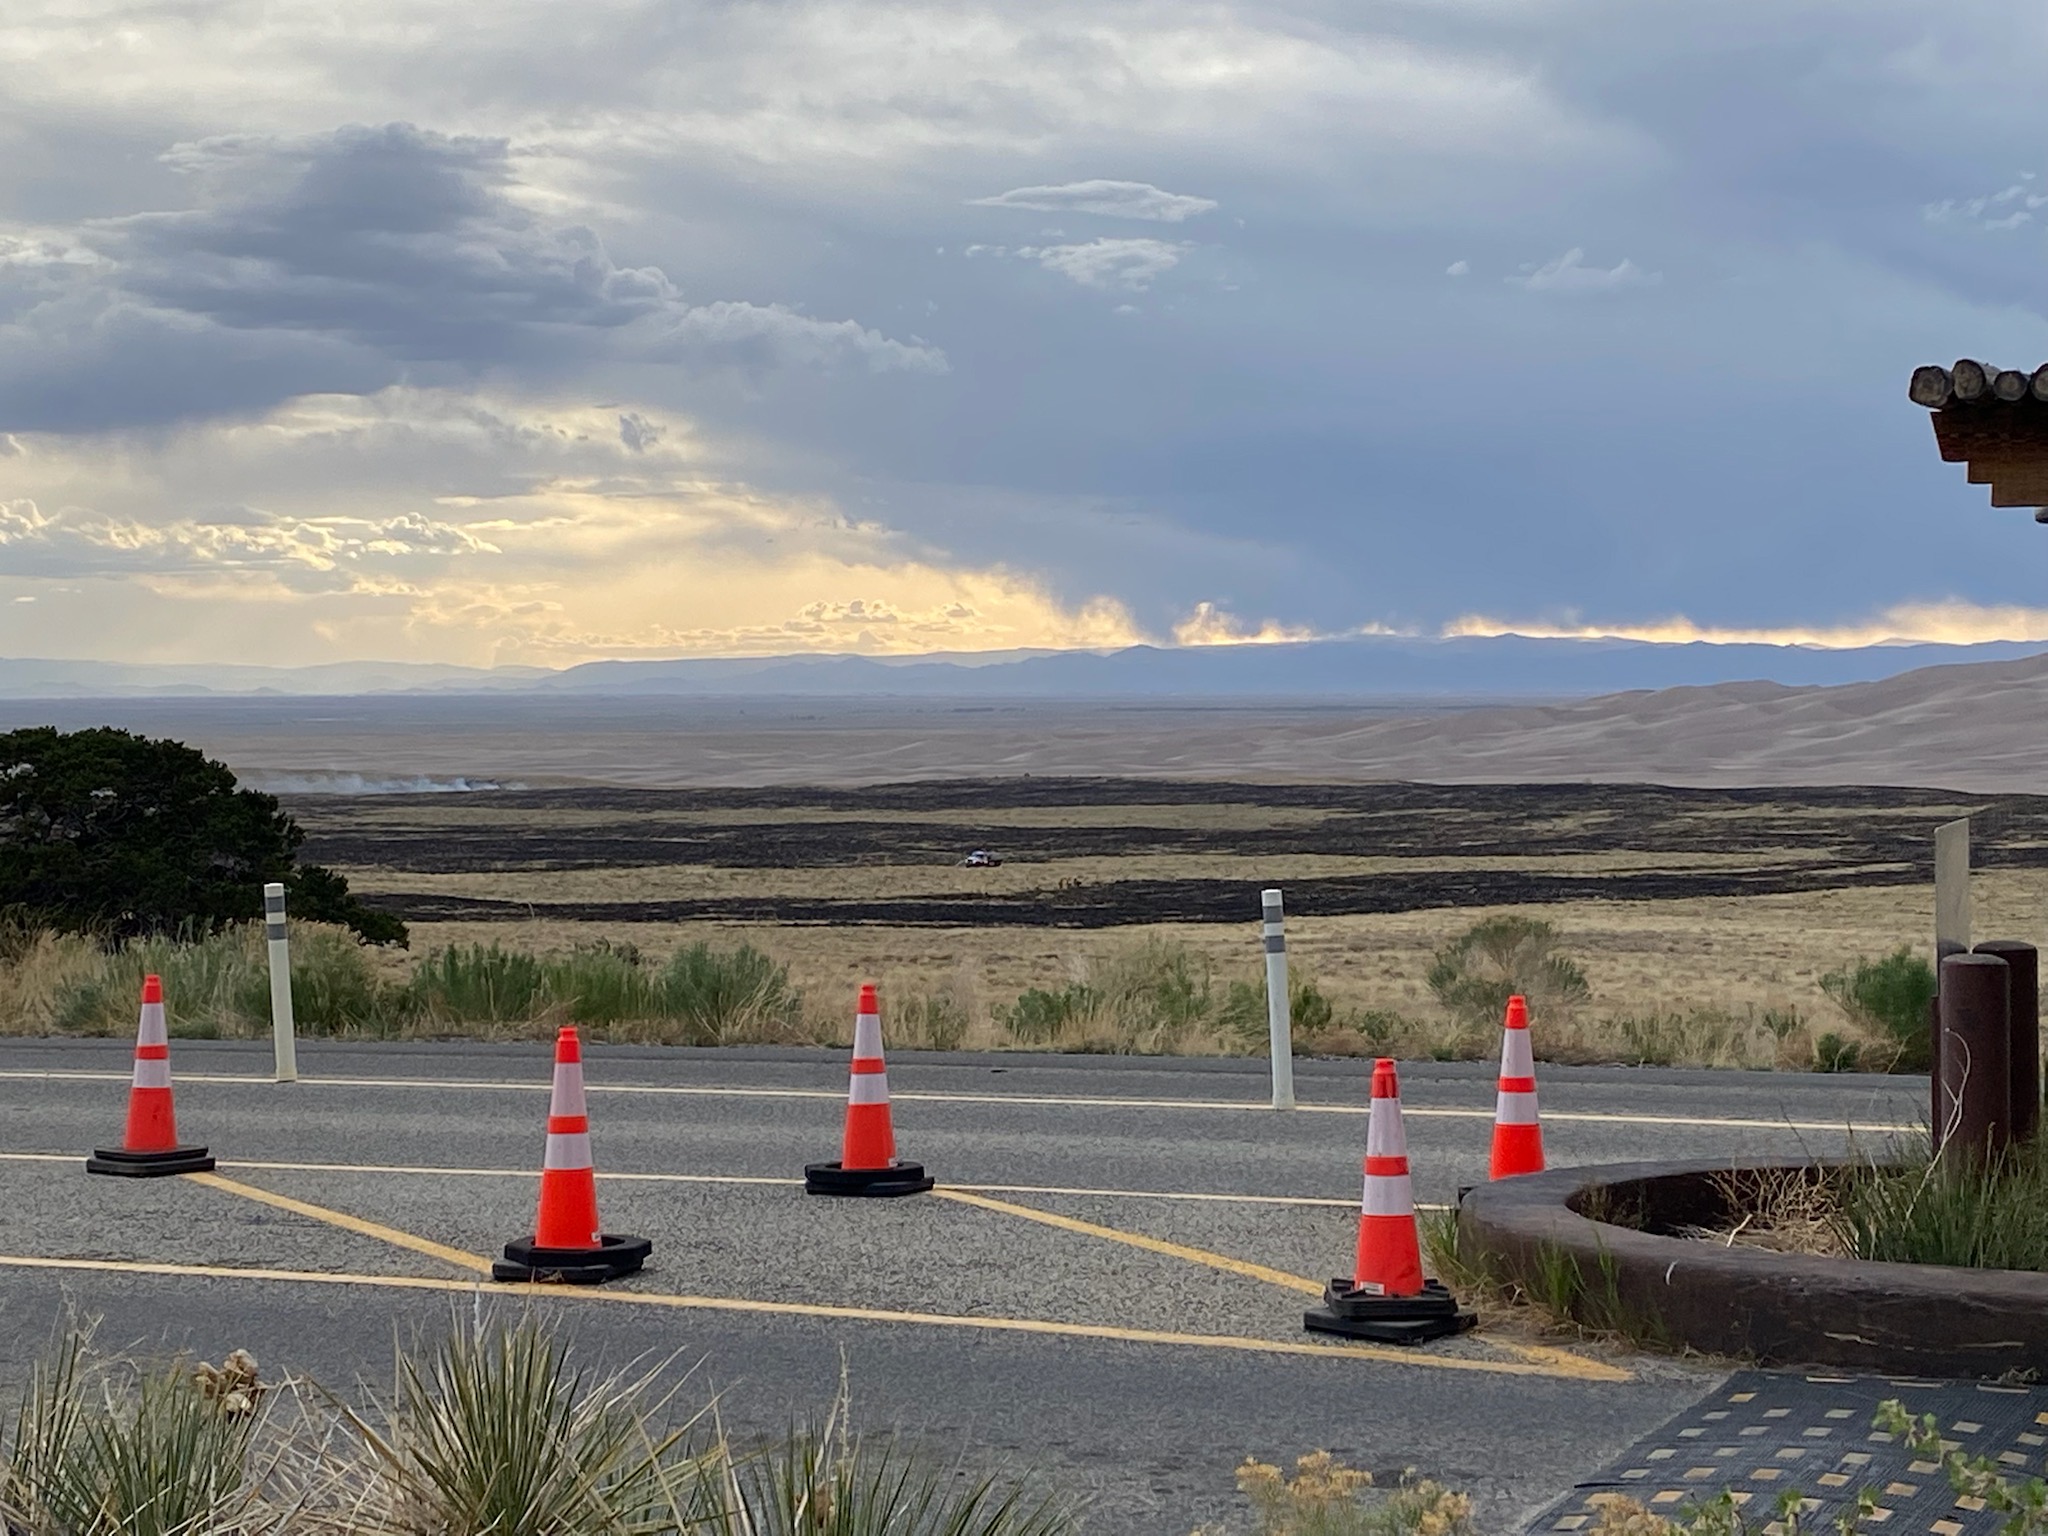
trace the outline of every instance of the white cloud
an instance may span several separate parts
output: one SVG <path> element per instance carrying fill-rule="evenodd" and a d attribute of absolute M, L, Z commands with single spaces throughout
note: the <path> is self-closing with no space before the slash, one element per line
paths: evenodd
<path fill-rule="evenodd" d="M 300 397 L 250 420 L 82 435 L 29 434 L 16 483 L 31 493 L 0 502 L 0 557 L 8 597 L 82 587 L 83 602 L 43 605 L 53 616 L 31 628 L 25 608 L 0 608 L 0 649 L 120 659 L 225 660 L 245 651 L 251 626 L 261 625 L 273 660 L 299 662 L 355 658 L 566 663 L 608 655 L 751 654 L 808 650 L 909 654 L 923 651 L 1125 645 L 1146 638 L 1123 606 L 1107 596 L 1065 600 L 1028 572 L 956 556 L 878 521 L 850 518 L 828 499 L 772 493 L 727 476 L 694 423 L 646 406 L 564 404 L 397 387 L 367 396 Z"/>
<path fill-rule="evenodd" d="M 1646 272 L 1626 257 L 1611 269 L 1586 266 L 1584 249 L 1575 247 L 1528 273 L 1508 278 L 1509 283 L 1533 292 L 1590 293 L 1654 286 L 1662 282 L 1662 273 Z"/>
<path fill-rule="evenodd" d="M 1187 647 L 1202 647 L 1299 642 L 1321 638 L 1313 628 L 1284 625 L 1269 619 L 1253 625 L 1205 600 L 1173 628 L 1173 637 L 1176 644 Z"/>
<path fill-rule="evenodd" d="M 128 131 L 304 133 L 352 120 L 417 116 L 433 103 L 435 120 L 544 146 L 551 178 L 579 192 L 612 187 L 621 168 L 696 160 L 772 175 L 857 201 L 873 188 L 864 171 L 972 157 L 986 167 L 1050 152 L 1142 163 L 1159 147 L 1194 143 L 1235 161 L 1291 170 L 1335 140 L 1370 153 L 1419 145 L 1530 164 L 1610 138 L 1548 88 L 1542 75 L 1488 46 L 1463 50 L 1402 36 L 1394 27 L 1307 26 L 1285 7 L 1102 7 L 1084 0 L 1042 0 L 1029 6 L 920 0 L 797 0 L 787 5 L 738 6 L 681 0 L 655 18 L 643 0 L 589 0 L 577 29 L 563 29 L 558 9 L 530 2 L 479 8 L 468 0 L 352 0 L 343 12 L 305 4 L 116 6 L 72 0 L 13 0 L 0 11 L 0 61 L 12 121 L 96 121 Z"/>
<path fill-rule="evenodd" d="M 1219 207 L 1213 199 L 1169 192 L 1148 183 L 1097 179 L 1054 185 L 1017 188 L 997 195 L 971 200 L 974 206 L 1004 207 L 1046 212 L 1073 212 L 1176 224 Z"/>
<path fill-rule="evenodd" d="M 53 579 L 117 575 L 167 581 L 258 573 L 299 591 L 347 591 L 357 586 L 353 572 L 402 557 L 496 554 L 497 547 L 459 527 L 417 512 L 379 519 L 329 516 L 297 518 L 248 507 L 234 507 L 150 523 L 70 505 L 46 514 L 32 498 L 0 503 L 0 544 L 11 576 Z"/>
<path fill-rule="evenodd" d="M 1309 625 L 1287 624 L 1271 618 L 1252 623 L 1210 601 L 1202 601 L 1172 629 L 1174 643 L 1189 647 L 1286 644 L 1370 637 L 1414 636 L 1414 631 L 1374 622 L 1336 630 L 1319 629 Z"/>
<path fill-rule="evenodd" d="M 1017 248 L 1017 256 L 1037 260 L 1044 268 L 1058 273 L 1085 287 L 1145 291 L 1152 281 L 1177 265 L 1189 246 L 1146 238 L 1104 238 L 1080 244 Z"/>
<path fill-rule="evenodd" d="M 1929 224 L 1963 223 L 1994 231 L 2015 229 L 2030 221 L 2035 211 L 2048 205 L 2048 196 L 2032 186 L 2036 179 L 2034 173 L 2022 173 L 2019 178 L 1996 193 L 1964 199 L 1948 199 L 1924 205 L 1921 216 Z"/>
<path fill-rule="evenodd" d="M 1444 637 L 1516 635 L 1534 638 L 1625 639 L 1656 643 L 1761 644 L 1835 649 L 1913 643 L 1966 645 L 1999 641 L 2048 642 L 2048 610 L 2014 605 L 1987 605 L 1956 599 L 1899 603 L 1870 619 L 1833 624 L 1734 626 L 1702 625 L 1682 616 L 1648 622 L 1588 623 L 1572 618 L 1561 621 L 1515 621 L 1467 614 L 1443 628 Z"/>
<path fill-rule="evenodd" d="M 1447 275 L 1454 278 L 1463 277 L 1470 274 L 1471 268 L 1469 261 L 1462 259 L 1452 262 L 1445 270 Z"/>

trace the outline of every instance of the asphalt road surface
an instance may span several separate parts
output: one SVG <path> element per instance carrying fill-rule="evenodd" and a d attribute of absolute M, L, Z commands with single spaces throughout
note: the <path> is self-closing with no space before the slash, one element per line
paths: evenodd
<path fill-rule="evenodd" d="M 130 1052 L 125 1042 L 0 1042 L 0 1378 L 11 1386 L 73 1312 L 99 1317 L 103 1345 L 219 1357 L 233 1347 L 338 1388 L 389 1382 L 393 1345 L 490 1312 L 548 1317 L 595 1363 L 673 1358 L 691 1399 L 717 1391 L 728 1427 L 767 1434 L 829 1406 L 845 1365 L 859 1424 L 988 1461 L 1022 1463 L 1084 1502 L 1087 1530 L 1181 1535 L 1241 1511 L 1232 1470 L 1247 1454 L 1282 1461 L 1319 1447 L 1382 1473 L 1411 1468 L 1474 1494 L 1483 1530 L 1504 1531 L 1721 1379 L 1715 1368 L 1491 1329 L 1417 1350 L 1347 1346 L 1302 1331 L 1307 1293 L 1347 1267 L 1354 1238 L 1369 1063 L 1298 1063 L 1299 1112 L 1271 1112 L 1258 1062 L 899 1054 L 890 1070 L 900 1147 L 941 1180 L 940 1196 L 837 1202 L 803 1195 L 801 1165 L 836 1156 L 845 1064 L 833 1052 L 585 1048 L 604 1227 L 654 1239 L 647 1270 L 599 1291 L 507 1290 L 478 1275 L 507 1240 L 532 1233 L 551 1057 L 543 1044 L 300 1045 L 301 1083 L 271 1083 L 268 1047 L 180 1041 L 173 1048 L 180 1130 L 222 1160 L 218 1175 L 136 1182 L 87 1176 L 81 1155 L 119 1138 Z M 1545 1068 L 1540 1085 L 1551 1164 L 1873 1147 L 1923 1116 L 1924 1079 Z M 1419 1202 L 1446 1202 L 1485 1175 L 1493 1093 L 1489 1068 L 1422 1063 L 1403 1068 L 1403 1091 Z"/>

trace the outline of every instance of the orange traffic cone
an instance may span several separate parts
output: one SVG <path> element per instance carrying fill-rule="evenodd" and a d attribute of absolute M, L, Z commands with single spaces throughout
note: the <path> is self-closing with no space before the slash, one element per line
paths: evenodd
<path fill-rule="evenodd" d="M 1518 994 L 1507 1000 L 1489 1178 L 1494 1179 L 1544 1171 L 1545 1167 L 1526 1001 Z"/>
<path fill-rule="evenodd" d="M 96 1150 L 86 1162 L 88 1172 L 118 1176 L 149 1177 L 213 1170 L 215 1161 L 204 1147 L 180 1146 L 176 1131 L 165 1014 L 160 977 L 153 974 L 144 978 L 132 1081 L 122 1148 Z"/>
<path fill-rule="evenodd" d="M 1390 1342 L 1420 1343 L 1473 1327 L 1476 1315 L 1463 1311 L 1445 1287 L 1423 1275 L 1396 1071 L 1394 1061 L 1381 1057 L 1375 1064 L 1364 1171 L 1364 1187 L 1353 1276 L 1330 1280 L 1323 1308 L 1305 1313 L 1305 1326 L 1310 1330 Z"/>
<path fill-rule="evenodd" d="M 889 1100 L 876 986 L 869 982 L 861 987 L 857 1008 L 851 1077 L 841 1156 L 838 1162 L 805 1165 L 805 1186 L 808 1193 L 875 1197 L 907 1195 L 932 1190 L 935 1181 L 925 1174 L 922 1164 L 898 1162 Z"/>
<path fill-rule="evenodd" d="M 600 1232 L 579 1037 L 574 1027 L 564 1027 L 558 1036 L 535 1237 L 507 1243 L 504 1260 L 492 1264 L 493 1279 L 508 1281 L 559 1281 L 585 1284 L 596 1283 L 637 1272 L 652 1250 L 649 1239 Z"/>

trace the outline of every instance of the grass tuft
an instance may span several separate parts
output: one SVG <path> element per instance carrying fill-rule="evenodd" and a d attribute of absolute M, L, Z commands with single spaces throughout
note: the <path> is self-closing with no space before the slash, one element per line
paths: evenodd
<path fill-rule="evenodd" d="M 399 1005 L 408 1015 L 424 1023 L 513 1023 L 544 1019 L 553 1000 L 545 996 L 546 969 L 538 956 L 493 945 L 452 946 L 429 954 L 415 967 Z"/>
<path fill-rule="evenodd" d="M 789 1042 L 803 1039 L 802 995 L 790 984 L 787 968 L 748 943 L 723 952 L 700 942 L 676 953 L 659 975 L 654 994 L 662 1017 L 682 1028 L 683 1043 L 709 1045 L 750 1041 Z"/>
<path fill-rule="evenodd" d="M 2048 1148 L 2039 1143 L 2011 1149 L 1979 1168 L 1952 1145 L 1933 1157 L 1924 1138 L 1898 1151 L 1896 1161 L 1860 1168 L 1843 1183 L 1837 1217 L 1846 1251 L 1862 1259 L 2006 1270 L 2048 1270 Z"/>

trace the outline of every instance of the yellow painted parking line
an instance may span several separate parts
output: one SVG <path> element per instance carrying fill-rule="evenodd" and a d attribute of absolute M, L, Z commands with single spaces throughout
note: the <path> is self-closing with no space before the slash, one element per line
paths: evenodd
<path fill-rule="evenodd" d="M 941 1187 L 931 1193 L 961 1203 L 1041 1223 L 1062 1230 L 1119 1243 L 1275 1285 L 1321 1299 L 1326 1287 L 1314 1280 L 1210 1251 L 1014 1204 Z M 1631 1372 L 1597 1362 L 1562 1349 L 1490 1339 L 1486 1342 L 1514 1353 L 1523 1359 L 1546 1366 L 1553 1374 L 1591 1381 L 1632 1381 Z"/>
<path fill-rule="evenodd" d="M 288 1197 L 212 1173 L 196 1173 L 183 1176 L 191 1181 L 400 1247 L 487 1276 L 493 1267 L 488 1259 L 386 1225 Z"/>
<path fill-rule="evenodd" d="M 1362 1360 L 1421 1369 L 1514 1376 L 1575 1377 L 1579 1374 L 1531 1359 L 1504 1361 L 1417 1352 L 1369 1345 L 1262 1339 L 1225 1335 L 1204 1335 L 1005 1317 L 914 1312 L 820 1304 L 529 1284 L 492 1284 L 445 1278 L 370 1275 L 170 1263 L 0 1255 L 0 1267 L 5 1269 L 332 1286 L 465 1295 L 505 1294 L 573 1304 L 616 1305 L 877 1323 L 1179 1347 L 1330 1360 Z"/>
<path fill-rule="evenodd" d="M 1320 1283 L 1261 1265 L 1217 1253 L 974 1194 L 954 1188 L 938 1188 L 931 1191 L 935 1196 L 987 1210 L 1036 1222 L 1057 1229 L 1114 1242 L 1283 1287 L 1320 1298 L 1326 1288 Z"/>
<path fill-rule="evenodd" d="M 1906 1134 L 1920 1129 L 1919 1124 L 1852 1120 L 1830 1121 L 1546 1110 L 1545 1122 L 1685 1129 L 1714 1128 L 1862 1134 Z M 1266 1101 L 922 1092 L 892 1089 L 892 1102 L 1008 1106 L 1273 1113 Z M 844 1101 L 844 1090 L 693 1085 L 588 1084 L 591 1096 L 654 1096 Z M 288 1089 L 347 1088 L 548 1093 L 548 1079 L 529 1081 L 331 1077 L 302 1077 Z M 129 1081 L 129 1073 L 37 1069 L 0 1071 L 0 1080 Z M 1494 1108 L 1403 1105 L 1406 1120 L 1437 1118 L 1493 1122 Z M 278 1086 L 268 1076 L 180 1073 L 177 1080 L 188 1084 Z M 1362 1101 L 1344 1104 L 1298 1104 L 1294 1113 L 1366 1116 L 1370 1104 Z"/>

